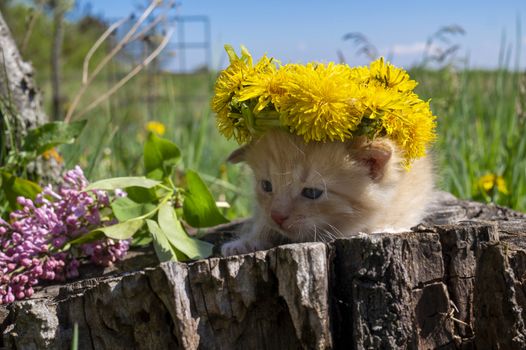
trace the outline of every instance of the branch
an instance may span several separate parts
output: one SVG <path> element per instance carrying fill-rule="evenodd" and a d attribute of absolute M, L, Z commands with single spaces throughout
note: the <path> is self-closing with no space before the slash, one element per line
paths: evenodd
<path fill-rule="evenodd" d="M 142 30 L 138 33 L 133 36 L 130 40 L 130 42 L 133 41 L 140 39 L 143 39 L 147 32 L 148 32 L 158 24 L 167 18 L 166 17 L 163 13 L 163 15 L 160 15 L 156 18 Z M 174 7 L 176 4 L 174 0 L 170 0 L 166 5 L 167 9 Z"/>
<path fill-rule="evenodd" d="M 130 40 L 140 26 L 147 18 L 152 12 L 156 8 L 162 3 L 162 0 L 153 0 L 150 4 L 142 14 L 134 25 L 126 34 L 123 38 L 109 54 L 104 57 L 94 70 L 92 74 L 82 84 L 80 89 L 74 99 L 68 110 L 67 114 L 64 121 L 67 123 L 72 119 L 73 114 L 79 103 L 81 98 L 84 94 L 91 83 L 94 79 L 100 72 Z"/>
<path fill-rule="evenodd" d="M 82 84 L 87 84 L 88 80 L 88 75 L 89 63 L 93 55 L 96 51 L 102 44 L 112 33 L 126 22 L 132 17 L 128 16 L 112 24 L 93 45 L 88 52 L 84 60 L 83 65 L 83 71 Z"/>
<path fill-rule="evenodd" d="M 94 108 L 107 99 L 117 91 L 144 68 L 159 55 L 168 43 L 172 36 L 175 30 L 170 30 L 163 39 L 159 46 L 140 64 L 138 65 L 104 94 L 91 103 L 82 111 L 78 113 L 78 117 L 80 117 Z"/>

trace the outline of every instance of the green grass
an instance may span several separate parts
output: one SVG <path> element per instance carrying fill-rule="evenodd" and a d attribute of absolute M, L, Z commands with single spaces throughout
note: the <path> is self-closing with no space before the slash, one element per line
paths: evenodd
<path fill-rule="evenodd" d="M 250 204 L 250 175 L 246 166 L 226 166 L 225 161 L 231 151 L 238 147 L 235 142 L 226 140 L 220 136 L 215 127 L 214 117 L 209 107 L 214 77 L 207 73 L 189 75 L 157 74 L 150 74 L 143 72 L 117 93 L 110 100 L 86 115 L 89 121 L 82 135 L 74 145 L 67 145 L 61 148 L 67 168 L 79 163 L 85 169 L 86 175 L 92 180 L 115 176 L 138 175 L 143 174 L 142 155 L 143 146 L 147 133 L 145 126 L 148 121 L 156 120 L 166 125 L 165 137 L 177 143 L 181 149 L 183 157 L 182 166 L 198 171 L 208 183 L 216 198 L 226 199 L 232 207 L 224 213 L 231 218 L 249 215 Z M 104 77 L 90 88 L 82 102 L 85 105 L 107 88 L 112 78 Z M 70 99 L 79 86 L 80 77 L 70 76 L 63 90 L 71 92 Z"/>
<path fill-rule="evenodd" d="M 437 168 L 440 175 L 440 187 L 462 198 L 491 201 L 523 211 L 526 211 L 526 139 L 524 135 L 526 128 L 526 106 L 525 102 L 526 75 L 502 69 L 496 71 L 454 70 L 447 69 L 439 71 L 414 71 L 413 77 L 421 82 L 417 92 L 424 98 L 432 98 L 432 109 L 438 117 L 438 138 L 434 150 L 437 161 Z M 501 175 L 507 184 L 509 194 L 501 193 L 495 189 L 487 193 L 478 186 L 480 177 L 488 173 Z"/>
<path fill-rule="evenodd" d="M 431 99 L 431 107 L 438 119 L 438 138 L 433 150 L 441 188 L 463 198 L 494 202 L 526 212 L 526 124 L 526 73 L 519 73 L 517 68 L 520 56 L 514 56 L 515 69 L 511 69 L 510 46 L 503 35 L 498 68 L 492 71 L 446 68 L 435 70 L 416 68 L 410 71 L 412 77 L 418 81 L 417 93 L 424 99 Z M 159 121 L 166 125 L 166 136 L 176 142 L 182 148 L 184 165 L 200 172 L 209 183 L 216 198 L 224 198 L 233 206 L 226 214 L 232 218 L 247 215 L 250 209 L 251 175 L 246 166 L 224 164 L 224 159 L 238 146 L 218 135 L 209 105 L 215 75 L 204 73 L 182 75 L 142 72 L 125 86 L 107 102 L 85 115 L 89 122 L 77 143 L 61 148 L 67 168 L 80 163 L 91 180 L 115 176 L 142 174 L 142 149 L 146 134 L 144 127 L 149 120 Z M 89 18 L 78 23 L 68 23 L 64 43 L 63 91 L 66 107 L 80 86 L 80 71 L 84 55 L 104 28 L 96 19 Z M 25 55 L 32 59 L 37 70 L 37 80 L 44 93 L 46 108 L 50 112 L 51 89 L 49 79 L 50 17 L 39 16 Z M 105 91 L 122 76 L 122 61 L 117 68 L 115 61 L 93 84 L 84 97 L 79 110 Z M 9 7 L 8 20 L 18 43 L 22 41 L 30 10 L 22 5 Z M 505 194 L 495 189 L 485 192 L 478 185 L 480 177 L 488 173 L 502 176 L 506 182 L 509 194 Z M 516 53 L 521 51 L 521 27 L 518 19 L 516 41 L 513 45 Z M 100 51 L 93 61 L 99 61 L 104 52 Z"/>
<path fill-rule="evenodd" d="M 148 120 L 158 120 L 167 126 L 166 136 L 176 142 L 183 151 L 184 166 L 200 171 L 211 185 L 214 195 L 228 200 L 233 206 L 226 214 L 232 218 L 247 215 L 250 209 L 251 175 L 245 166 L 224 164 L 224 159 L 238 146 L 218 135 L 209 105 L 214 77 L 204 73 L 189 75 L 158 74 L 153 76 L 143 73 L 127 85 L 108 102 L 87 115 L 90 122 L 76 145 L 63 147 L 62 151 L 69 167 L 79 162 L 92 180 L 113 176 L 142 174 L 141 152 L 146 133 L 144 127 Z M 439 187 L 462 198 L 494 202 L 526 212 L 526 137 L 522 137 L 526 129 L 526 107 L 525 102 L 526 76 L 503 69 L 494 71 L 458 70 L 446 68 L 441 70 L 414 69 L 410 74 L 420 83 L 416 91 L 424 99 L 432 98 L 431 106 L 438 119 L 438 138 L 433 151 L 440 180 Z M 495 189 L 486 194 L 478 185 L 479 178 L 488 173 L 503 175 L 510 194 L 501 193 Z M 90 90 L 85 103 L 105 89 L 107 81 L 98 81 Z M 66 90 L 74 92 L 78 85 L 73 78 L 67 82 Z"/>

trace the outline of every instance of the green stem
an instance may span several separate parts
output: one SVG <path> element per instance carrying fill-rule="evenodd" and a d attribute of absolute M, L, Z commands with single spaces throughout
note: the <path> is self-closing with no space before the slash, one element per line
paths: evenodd
<path fill-rule="evenodd" d="M 261 119 L 257 118 L 255 122 L 255 129 L 259 131 L 273 127 L 280 127 L 282 126 L 279 119 Z"/>
<path fill-rule="evenodd" d="M 173 192 L 163 197 L 163 198 L 156 207 L 149 212 L 141 216 L 131 219 L 129 220 L 140 220 L 148 218 L 156 213 L 162 205 L 166 203 L 172 196 Z"/>
<path fill-rule="evenodd" d="M 168 176 L 168 179 L 167 177 L 170 187 L 171 185 L 171 188 L 165 187 L 171 191 L 175 191 L 176 189 L 175 183 L 174 185 L 172 178 L 170 177 L 172 176 Z M 161 185 L 162 187 L 162 184 Z"/>
<path fill-rule="evenodd" d="M 263 111 L 257 114 L 257 120 L 263 120 L 261 119 L 270 120 L 278 120 L 279 122 L 280 114 L 276 111 Z"/>
<path fill-rule="evenodd" d="M 165 185 L 161 183 L 157 185 L 157 186 L 170 192 L 173 192 L 174 191 L 174 187 L 173 183 L 170 178 L 168 178 L 171 186 L 173 186 L 172 188 Z"/>

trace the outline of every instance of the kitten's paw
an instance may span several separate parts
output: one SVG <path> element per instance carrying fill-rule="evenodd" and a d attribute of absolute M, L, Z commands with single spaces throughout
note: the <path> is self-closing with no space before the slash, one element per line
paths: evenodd
<path fill-rule="evenodd" d="M 249 253 L 267 248 L 264 244 L 261 244 L 261 242 L 255 241 L 250 242 L 242 239 L 237 240 L 233 241 L 223 244 L 221 248 L 221 255 L 226 256 L 237 255 Z"/>

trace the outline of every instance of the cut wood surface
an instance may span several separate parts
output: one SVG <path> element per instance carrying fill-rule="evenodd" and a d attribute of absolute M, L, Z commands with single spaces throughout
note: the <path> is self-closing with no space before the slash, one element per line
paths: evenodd
<path fill-rule="evenodd" d="M 170 262 L 157 265 L 151 252 L 134 253 L 121 266 L 122 270 L 86 271 L 90 277 L 67 284 L 43 287 L 34 298 L 0 307 L 0 322 L 3 335 L 1 346 L 8 349 L 69 349 L 74 325 L 79 324 L 79 349 L 343 349 L 526 349 L 526 285 L 526 215 L 501 207 L 459 200 L 443 193 L 426 221 L 411 232 L 396 234 L 360 235 L 326 244 L 318 243 L 291 244 L 249 254 L 224 258 L 216 257 L 189 263 Z M 239 225 L 220 227 L 207 238 L 220 241 Z"/>

